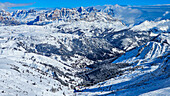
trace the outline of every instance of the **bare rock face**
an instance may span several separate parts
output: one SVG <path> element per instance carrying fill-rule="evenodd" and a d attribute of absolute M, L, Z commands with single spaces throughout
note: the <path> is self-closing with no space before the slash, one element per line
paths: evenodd
<path fill-rule="evenodd" d="M 31 9 L 27 11 L 29 12 L 27 13 L 32 13 L 37 12 L 33 9 Z"/>
<path fill-rule="evenodd" d="M 58 20 L 64 18 L 69 18 L 74 15 L 78 14 L 77 10 L 75 9 L 62 8 L 61 10 L 57 9 L 56 9 L 53 11 L 49 13 L 48 12 L 47 19 L 49 19 L 50 21 L 50 19 L 54 20 Z"/>
<path fill-rule="evenodd" d="M 21 23 L 17 21 L 13 18 L 9 17 L 6 17 L 0 16 L 0 23 L 2 23 L 6 25 L 20 25 Z"/>
<path fill-rule="evenodd" d="M 117 20 L 115 19 L 111 16 L 106 13 L 101 12 L 94 8 L 95 7 L 90 7 L 86 9 L 82 7 L 81 7 L 77 9 L 73 8 L 71 9 L 67 8 L 57 9 L 49 11 L 47 11 L 38 15 L 37 15 L 36 19 L 35 19 L 32 21 L 28 22 L 28 24 L 35 24 L 39 25 L 39 24 L 41 25 L 51 23 L 51 21 L 63 21 L 67 22 L 82 21 L 86 21 L 90 22 L 97 21 L 103 21 L 108 22 Z M 30 14 L 29 12 L 28 14 Z M 37 19 L 38 18 L 40 19 Z"/>
<path fill-rule="evenodd" d="M 9 12 L 4 11 L 6 10 L 1 10 L 0 12 L 0 16 L 11 16 L 11 13 Z"/>
<path fill-rule="evenodd" d="M 80 7 L 77 11 L 80 13 L 86 12 L 86 9 L 82 7 Z"/>

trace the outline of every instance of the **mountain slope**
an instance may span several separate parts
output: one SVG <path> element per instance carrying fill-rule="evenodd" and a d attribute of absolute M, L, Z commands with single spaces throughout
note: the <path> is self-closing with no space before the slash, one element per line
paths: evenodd
<path fill-rule="evenodd" d="M 170 87 L 169 80 L 170 73 L 169 75 L 170 61 L 170 54 L 169 40 L 170 36 L 169 33 L 161 33 L 161 34 L 154 39 L 154 40 L 147 43 L 130 51 L 127 52 L 123 55 L 111 63 L 113 63 L 113 64 L 108 66 L 110 67 L 108 68 L 114 67 L 115 64 L 120 65 L 124 63 L 125 64 L 129 64 L 129 66 L 121 68 L 119 66 L 119 70 L 123 71 L 122 73 L 117 76 L 113 77 L 113 78 L 97 84 L 88 88 L 88 87 L 78 90 L 79 95 L 94 95 L 98 94 L 111 96 L 116 95 L 116 96 L 129 95 L 135 94 L 136 95 L 147 95 L 151 94 L 158 95 L 166 95 L 170 94 L 166 91 L 168 91 Z M 163 91 L 159 93 L 158 94 L 159 90 L 159 89 Z M 152 93 L 155 92 L 157 93 Z"/>

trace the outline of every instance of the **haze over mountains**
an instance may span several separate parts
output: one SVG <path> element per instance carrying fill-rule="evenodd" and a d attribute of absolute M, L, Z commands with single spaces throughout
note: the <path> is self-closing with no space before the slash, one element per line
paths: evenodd
<path fill-rule="evenodd" d="M 129 6 L 111 5 L 88 7 L 52 9 L 41 9 L 19 10 L 13 12 L 9 12 L 2 9 L 0 12 L 0 79 L 0 95 L 4 96 L 9 95 L 15 96 L 16 95 L 22 95 L 31 96 L 35 95 L 42 96 L 59 96 L 90 95 L 88 96 L 97 95 L 109 95 L 113 96 L 126 95 L 162 95 L 166 96 L 169 95 L 170 87 L 170 71 L 170 19 L 170 5 L 139 6 Z"/>

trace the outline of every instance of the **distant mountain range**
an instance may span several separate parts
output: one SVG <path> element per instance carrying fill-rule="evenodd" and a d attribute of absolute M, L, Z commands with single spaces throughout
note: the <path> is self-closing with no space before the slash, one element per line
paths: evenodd
<path fill-rule="evenodd" d="M 138 24 L 146 20 L 150 20 L 154 21 L 158 20 L 169 19 L 170 15 L 169 13 L 170 11 L 170 5 L 166 5 L 142 6 L 129 6 L 111 5 L 107 5 L 103 6 L 85 7 L 76 8 L 68 9 L 70 8 L 51 9 L 51 10 L 47 8 L 36 9 L 24 10 L 19 10 L 12 12 L 6 12 L 5 10 L 1 10 L 0 13 L 1 19 L 0 21 L 3 23 L 8 24 L 3 20 L 9 20 L 11 23 L 11 21 L 15 24 L 16 21 L 16 24 L 23 24 L 34 25 L 34 24 L 38 25 L 42 25 L 50 23 L 57 20 L 58 21 L 66 21 L 68 22 L 80 20 L 89 21 L 89 22 L 92 21 L 96 20 L 101 21 L 108 21 L 119 20 L 124 23 L 128 25 L 133 24 Z"/>

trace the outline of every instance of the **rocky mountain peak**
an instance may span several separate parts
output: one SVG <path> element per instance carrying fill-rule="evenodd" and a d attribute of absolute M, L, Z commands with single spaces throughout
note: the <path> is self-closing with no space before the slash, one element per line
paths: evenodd
<path fill-rule="evenodd" d="M 11 15 L 10 12 L 7 12 L 3 9 L 1 9 L 0 12 L 0 16 L 10 16 Z"/>
<path fill-rule="evenodd" d="M 94 7 L 88 7 L 86 10 L 89 12 L 97 12 L 98 10 Z"/>
<path fill-rule="evenodd" d="M 33 9 L 31 9 L 27 11 L 29 12 L 27 13 L 32 13 L 37 12 Z"/>
<path fill-rule="evenodd" d="M 85 12 L 87 10 L 83 7 L 80 7 L 77 11 L 80 13 Z"/>

